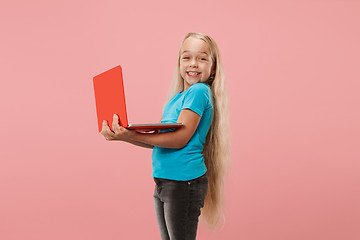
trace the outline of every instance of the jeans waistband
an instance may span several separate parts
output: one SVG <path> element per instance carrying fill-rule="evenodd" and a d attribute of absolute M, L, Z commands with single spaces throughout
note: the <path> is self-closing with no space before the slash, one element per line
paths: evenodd
<path fill-rule="evenodd" d="M 205 174 L 197 178 L 185 181 L 183 181 L 168 179 L 158 178 L 154 177 L 154 180 L 156 184 L 159 184 L 163 182 L 172 182 L 181 184 L 182 183 L 187 184 L 189 183 L 199 181 L 197 180 L 207 179 L 207 175 L 205 172 Z"/>

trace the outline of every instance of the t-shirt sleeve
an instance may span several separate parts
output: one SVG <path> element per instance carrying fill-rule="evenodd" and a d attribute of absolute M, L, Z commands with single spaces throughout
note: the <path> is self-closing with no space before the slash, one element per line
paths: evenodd
<path fill-rule="evenodd" d="M 187 90 L 189 90 L 187 95 L 185 96 L 184 101 L 182 108 L 183 109 L 189 109 L 193 111 L 199 115 L 201 117 L 207 108 L 209 104 L 209 96 L 207 87 L 201 84 L 196 84 Z"/>

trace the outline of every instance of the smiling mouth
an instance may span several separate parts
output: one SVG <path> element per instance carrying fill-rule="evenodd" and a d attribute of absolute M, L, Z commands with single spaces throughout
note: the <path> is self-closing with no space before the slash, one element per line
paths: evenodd
<path fill-rule="evenodd" d="M 186 72 L 189 77 L 195 77 L 199 75 L 201 73 L 199 72 L 195 72 L 190 71 Z"/>

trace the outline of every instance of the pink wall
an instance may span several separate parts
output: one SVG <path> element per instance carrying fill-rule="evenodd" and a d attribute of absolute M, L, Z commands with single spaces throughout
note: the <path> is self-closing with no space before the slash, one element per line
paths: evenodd
<path fill-rule="evenodd" d="M 265 1 L 188 0 L 178 1 L 27 1 L 2 1 L 0 9 L 1 38 L 0 51 L 1 84 L 0 93 L 1 124 L 0 161 L 0 240 L 37 240 L 160 239 L 154 215 L 152 194 L 154 185 L 151 175 L 151 150 L 138 148 L 121 142 L 108 142 L 98 133 L 92 83 L 93 76 L 119 64 L 123 65 L 129 117 L 131 123 L 159 121 L 181 40 L 188 31 L 198 31 L 208 34 L 216 40 L 220 48 L 228 81 L 232 124 L 232 168 L 227 180 L 226 224 L 220 231 L 212 232 L 201 225 L 197 239 L 292 240 L 355 240 L 360 239 L 360 190 L 359 110 L 360 2 L 347 0 Z"/>

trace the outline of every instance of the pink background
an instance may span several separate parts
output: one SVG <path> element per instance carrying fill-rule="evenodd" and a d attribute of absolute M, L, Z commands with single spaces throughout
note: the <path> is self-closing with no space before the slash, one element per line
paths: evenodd
<path fill-rule="evenodd" d="M 91 77 L 119 64 L 123 65 L 129 118 L 130 123 L 157 122 L 160 118 L 182 38 L 190 31 L 199 31 L 210 35 L 216 40 L 220 48 L 228 81 L 232 130 L 232 167 L 226 181 L 226 224 L 215 233 L 200 225 L 197 239 L 294 240 L 355 240 L 360 239 L 360 190 L 359 110 L 360 2 L 355 0 L 243 1 L 210 0 L 154 1 L 38 1 L 1 1 L 0 10 L 1 39 L 0 50 L 1 85 L 0 90 L 1 127 L 0 176 L 0 240 L 38 240 L 159 239 L 152 198 L 154 183 L 151 177 L 151 151 L 120 142 L 107 142 L 97 131 L 95 104 Z"/>

